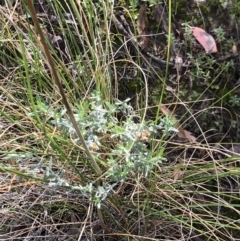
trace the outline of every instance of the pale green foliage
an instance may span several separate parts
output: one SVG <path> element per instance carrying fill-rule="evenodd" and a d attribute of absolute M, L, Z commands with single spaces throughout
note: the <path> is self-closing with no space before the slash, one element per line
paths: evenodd
<path fill-rule="evenodd" d="M 222 27 L 221 26 L 219 27 L 214 29 L 213 31 L 216 35 L 215 41 L 216 40 L 217 42 L 221 42 L 225 40 L 225 33 Z"/>
<path fill-rule="evenodd" d="M 233 95 L 232 97 L 231 95 L 229 102 L 231 106 L 236 107 L 240 107 L 240 97 L 236 96 L 238 95 Z"/>
<path fill-rule="evenodd" d="M 128 103 L 128 99 L 124 101 L 116 100 L 114 104 L 104 100 L 99 93 L 94 93 L 91 97 L 89 101 L 85 100 L 77 105 L 74 110 L 76 120 L 82 132 L 87 145 L 92 152 L 96 160 L 103 161 L 98 152 L 103 146 L 107 135 L 112 144 L 105 156 L 106 167 L 103 185 L 96 187 L 93 185 L 94 181 L 89 182 L 89 184 L 85 186 L 67 182 L 64 177 L 64 172 L 54 172 L 52 168 L 52 158 L 49 162 L 49 166 L 46 168 L 45 179 L 52 178 L 48 185 L 55 186 L 64 186 L 74 190 L 80 191 L 83 196 L 92 200 L 99 208 L 101 203 L 119 182 L 122 182 L 129 178 L 133 178 L 139 175 L 147 176 L 154 166 L 166 160 L 163 156 L 164 148 L 160 146 L 157 151 L 151 151 L 150 142 L 154 140 L 158 134 L 163 139 L 169 138 L 169 134 L 178 131 L 174 127 L 175 121 L 167 117 L 161 119 L 160 123 L 156 125 L 151 121 L 147 122 L 141 121 L 141 117 L 133 109 Z M 54 110 L 38 99 L 36 106 L 36 112 L 29 113 L 30 117 L 37 115 L 44 118 L 49 124 L 54 126 L 59 129 L 65 138 L 70 135 L 76 144 L 80 145 L 74 128 L 64 108 L 61 110 Z M 123 120 L 116 118 L 117 114 L 123 115 Z"/>

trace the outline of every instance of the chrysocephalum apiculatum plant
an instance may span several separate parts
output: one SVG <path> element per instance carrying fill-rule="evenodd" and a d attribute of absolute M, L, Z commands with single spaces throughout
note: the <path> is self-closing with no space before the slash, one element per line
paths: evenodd
<path fill-rule="evenodd" d="M 100 208 L 101 201 L 104 200 L 119 182 L 124 182 L 127 178 L 136 177 L 140 174 L 146 177 L 155 165 L 164 161 L 163 152 L 163 147 L 156 151 L 152 151 L 149 145 L 150 140 L 154 138 L 159 133 L 166 138 L 172 132 L 177 132 L 177 128 L 174 128 L 175 122 L 168 117 L 163 117 L 158 125 L 151 122 L 144 122 L 128 103 L 129 99 L 123 101 L 117 100 L 113 104 L 102 99 L 99 93 L 93 93 L 88 103 L 85 99 L 84 102 L 78 104 L 74 111 L 76 120 L 78 122 L 87 144 L 97 162 L 102 164 L 105 170 L 102 185 L 98 186 L 94 186 L 94 180 L 89 180 L 88 184 L 83 186 L 75 183 L 70 183 L 65 180 L 64 174 L 60 175 L 52 170 L 50 161 L 46 177 L 51 177 L 50 186 L 62 186 L 67 187 L 73 190 L 79 190 L 83 196 L 88 197 L 92 201 Z M 65 109 L 54 111 L 43 102 L 38 101 L 37 108 L 39 116 L 44 115 L 46 120 L 59 129 L 64 137 L 71 134 L 71 138 L 76 145 L 80 144 L 71 122 L 66 113 Z M 122 115 L 122 119 L 115 116 Z M 35 113 L 29 113 L 32 117 Z M 104 149 L 106 152 L 103 156 Z"/>

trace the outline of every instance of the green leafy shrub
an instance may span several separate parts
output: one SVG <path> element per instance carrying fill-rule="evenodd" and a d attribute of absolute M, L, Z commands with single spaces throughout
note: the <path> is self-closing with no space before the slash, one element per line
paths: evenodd
<path fill-rule="evenodd" d="M 76 183 L 69 183 L 64 176 L 64 172 L 59 173 L 53 170 L 52 165 L 52 159 L 48 162 L 48 166 L 45 170 L 45 177 L 48 181 L 50 186 L 61 186 L 80 191 L 83 196 L 88 198 L 92 201 L 100 208 L 101 201 L 104 200 L 117 184 L 131 177 L 135 177 L 140 174 L 146 177 L 156 164 L 162 163 L 166 159 L 163 157 L 164 147 L 160 147 L 157 151 L 153 151 L 150 147 L 150 142 L 155 139 L 157 135 L 161 135 L 161 139 L 167 139 L 170 134 L 179 131 L 173 126 L 177 123 L 168 117 L 163 117 L 158 125 L 151 121 L 147 122 L 142 121 L 138 113 L 128 104 L 129 99 L 124 101 L 116 100 L 114 104 L 102 99 L 99 93 L 94 93 L 88 101 L 85 100 L 78 104 L 74 111 L 76 120 L 79 124 L 85 140 L 94 157 L 104 167 L 103 185 L 95 187 L 94 180 L 88 180 L 88 184 L 84 186 Z M 29 116 L 33 117 L 37 114 L 40 118 L 44 117 L 47 123 L 60 130 L 61 135 L 65 138 L 70 135 L 75 145 L 79 145 L 79 141 L 71 122 L 66 113 L 65 109 L 55 111 L 45 103 L 39 99 L 36 106 L 36 112 L 30 112 Z M 106 153 L 103 160 L 101 154 L 104 149 Z M 41 169 L 41 165 L 37 165 L 32 169 Z M 122 119 L 115 116 L 121 115 Z M 10 154 L 8 158 L 14 158 Z M 30 174 L 37 173 L 36 170 Z"/>

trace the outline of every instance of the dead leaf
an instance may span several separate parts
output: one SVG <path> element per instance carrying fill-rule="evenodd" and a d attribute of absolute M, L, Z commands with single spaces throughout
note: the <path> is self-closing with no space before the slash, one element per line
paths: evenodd
<path fill-rule="evenodd" d="M 234 44 L 232 47 L 232 52 L 234 56 L 237 56 L 238 54 L 238 49 L 237 44 Z"/>
<path fill-rule="evenodd" d="M 175 120 L 176 120 L 175 116 L 173 114 L 166 106 L 162 105 L 161 104 L 160 108 L 164 115 L 167 115 Z"/>
<path fill-rule="evenodd" d="M 143 49 L 147 48 L 150 42 L 149 37 L 146 35 L 150 34 L 148 32 L 148 28 L 149 24 L 147 14 L 147 4 L 145 3 L 143 4 L 142 4 L 140 8 L 138 17 L 137 22 L 137 30 L 140 37 L 139 36 L 138 42 L 142 49 L 143 47 Z"/>
<path fill-rule="evenodd" d="M 177 134 L 179 138 L 187 139 L 188 141 L 192 142 L 196 142 L 196 137 L 193 136 L 191 132 L 185 130 L 179 125 L 178 124 L 177 128 L 179 132 Z"/>
<path fill-rule="evenodd" d="M 217 48 L 216 43 L 213 37 L 204 30 L 198 27 L 191 27 L 192 33 L 193 35 L 199 43 L 200 43 L 207 53 L 214 53 L 218 52 Z"/>
<path fill-rule="evenodd" d="M 196 142 L 196 140 L 197 138 L 192 135 L 192 133 L 183 129 L 180 124 L 176 124 L 175 128 L 179 129 L 178 130 L 177 136 L 180 138 L 184 139 L 190 142 Z M 161 104 L 160 108 L 164 115 L 167 115 L 177 122 L 178 122 L 177 118 L 175 116 L 166 106 L 162 105 Z"/>
<path fill-rule="evenodd" d="M 174 170 L 173 174 L 174 178 L 173 179 L 174 183 L 178 180 L 184 175 L 185 171 L 178 170 Z"/>
<path fill-rule="evenodd" d="M 139 35 L 143 34 L 144 31 L 148 29 L 149 24 L 147 16 L 147 4 L 145 3 L 143 4 L 142 4 L 140 8 L 138 17 L 137 22 L 137 30 Z"/>

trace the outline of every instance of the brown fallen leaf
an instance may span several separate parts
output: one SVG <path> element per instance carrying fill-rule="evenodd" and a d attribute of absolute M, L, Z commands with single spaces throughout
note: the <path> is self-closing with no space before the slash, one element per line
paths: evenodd
<path fill-rule="evenodd" d="M 146 29 L 147 31 L 147 29 L 149 25 L 148 19 L 147 16 L 147 4 L 145 3 L 143 4 L 142 4 L 139 10 L 139 13 L 137 21 L 137 30 L 139 35 L 143 34 Z"/>
<path fill-rule="evenodd" d="M 184 175 L 185 171 L 178 170 L 174 170 L 173 175 L 173 179 L 174 183 L 178 181 L 176 180 L 178 180 Z"/>
<path fill-rule="evenodd" d="M 160 108 L 163 114 L 166 115 L 167 115 L 175 120 L 176 120 L 175 114 L 174 116 L 173 114 L 166 106 L 162 105 L 161 104 Z"/>
<path fill-rule="evenodd" d="M 218 52 L 217 48 L 216 43 L 213 37 L 204 30 L 202 28 L 196 27 L 191 27 L 192 33 L 193 35 L 199 43 L 200 43 L 207 53 L 214 53 Z"/>
<path fill-rule="evenodd" d="M 177 136 L 180 138 L 187 140 L 190 142 L 196 142 L 196 140 L 197 138 L 193 136 L 191 132 L 188 131 L 183 129 L 180 124 L 176 124 L 175 128 L 179 129 L 178 130 Z M 162 105 L 161 104 L 160 108 L 162 112 L 164 115 L 168 115 L 171 118 L 177 122 L 178 122 L 177 118 L 175 116 L 166 106 Z"/>
<path fill-rule="evenodd" d="M 234 44 L 232 47 L 232 52 L 234 56 L 237 56 L 238 54 L 238 48 L 237 44 Z"/>
<path fill-rule="evenodd" d="M 191 132 L 188 131 L 183 129 L 180 124 L 179 126 L 178 124 L 177 128 L 179 132 L 177 134 L 178 137 L 181 138 L 186 139 L 191 142 L 196 142 L 196 137 L 193 136 Z"/>
<path fill-rule="evenodd" d="M 150 34 L 148 32 L 148 28 L 149 24 L 147 14 L 147 4 L 145 3 L 143 4 L 142 4 L 139 10 L 139 13 L 137 21 L 137 29 L 139 36 L 139 37 L 138 41 L 140 46 L 144 49 L 148 47 L 150 42 L 149 37 L 146 35 Z"/>

